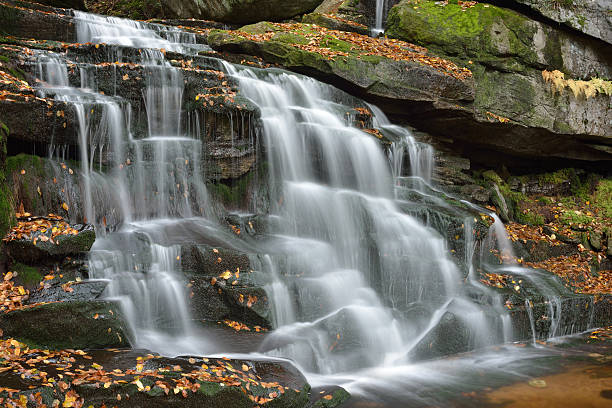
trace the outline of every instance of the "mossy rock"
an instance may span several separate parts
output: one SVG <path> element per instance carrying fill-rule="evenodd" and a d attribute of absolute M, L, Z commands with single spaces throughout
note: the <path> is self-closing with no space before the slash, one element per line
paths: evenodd
<path fill-rule="evenodd" d="M 416 61 L 396 61 L 378 55 L 366 56 L 350 44 L 332 37 L 325 39 L 323 46 L 335 51 L 350 54 L 346 56 L 329 57 L 294 46 L 309 43 L 306 34 L 313 28 L 305 23 L 290 31 L 279 31 L 277 26 L 274 30 L 261 23 L 256 26 L 250 26 L 246 30 L 257 32 L 275 32 L 269 40 L 255 41 L 237 32 L 218 30 L 211 31 L 208 38 L 209 44 L 214 50 L 243 54 L 255 55 L 261 57 L 267 62 L 281 65 L 286 68 L 340 84 L 344 88 L 361 96 L 372 98 L 384 98 L 395 101 L 416 101 L 420 103 L 442 100 L 456 102 L 450 108 L 462 109 L 459 105 L 471 101 L 473 97 L 472 82 L 470 78 L 461 80 L 445 74 L 430 66 Z"/>
<path fill-rule="evenodd" d="M 46 241 L 37 240 L 35 244 L 33 240 L 41 234 L 39 233 L 29 239 L 24 238 L 10 241 L 5 244 L 7 253 L 14 261 L 23 263 L 29 265 L 35 265 L 41 263 L 53 263 L 66 257 L 78 255 L 89 251 L 95 240 L 96 236 L 94 227 L 90 225 L 73 225 L 72 227 L 78 232 L 76 235 L 68 234 L 60 235 L 54 238 L 54 243 L 50 240 Z"/>
<path fill-rule="evenodd" d="M 32 347 L 47 349 L 88 349 L 119 347 L 126 347 L 130 345 L 126 333 L 127 327 L 120 310 L 113 302 L 106 301 L 80 302 L 59 302 L 42 304 L 9 312 L 0 316 L 0 326 L 3 330 L 5 336 L 13 337 Z"/>
<path fill-rule="evenodd" d="M 595 43 L 585 43 L 578 37 L 531 19 L 513 10 L 482 3 L 465 8 L 458 4 L 445 4 L 429 0 L 404 0 L 390 11 L 387 23 L 387 35 L 424 45 L 445 55 L 474 60 L 486 65 L 493 65 L 517 72 L 523 72 L 525 67 L 558 69 L 574 76 L 583 77 L 599 74 L 604 76 L 611 71 L 604 54 Z M 587 50 L 568 51 L 566 48 L 572 43 Z"/>

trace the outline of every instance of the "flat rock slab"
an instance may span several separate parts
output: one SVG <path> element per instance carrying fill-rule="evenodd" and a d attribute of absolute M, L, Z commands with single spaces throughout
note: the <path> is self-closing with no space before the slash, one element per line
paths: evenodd
<path fill-rule="evenodd" d="M 13 259 L 18 262 L 31 265 L 62 259 L 68 256 L 74 256 L 89 251 L 95 240 L 96 235 L 93 225 L 85 225 L 77 224 L 70 227 L 75 233 L 60 235 L 50 239 L 51 231 L 37 231 L 26 237 L 9 240 L 5 245 L 8 255 Z M 40 238 L 44 236 L 44 240 Z"/>
<path fill-rule="evenodd" d="M 129 346 L 129 341 L 125 332 L 127 326 L 116 303 L 105 301 L 93 301 L 87 302 L 73 301 L 47 303 L 29 306 L 0 315 L 0 327 L 6 337 L 13 337 L 29 345 L 49 349 L 58 349 L 67 348 L 76 349 L 93 348 L 124 347 Z"/>
<path fill-rule="evenodd" d="M 289 363 L 274 360 L 264 361 L 237 360 L 222 358 L 185 357 L 167 358 L 152 354 L 145 350 L 126 350 L 113 349 L 84 352 L 80 350 L 47 351 L 33 350 L 22 351 L 20 358 L 12 357 L 0 364 L 0 382 L 4 388 L 0 387 L 0 398 L 10 398 L 17 401 L 24 395 L 51 406 L 55 398 L 64 406 L 99 406 L 103 405 L 121 407 L 207 407 L 217 408 L 252 407 L 265 403 L 265 407 L 284 408 L 299 408 L 308 404 L 310 387 L 298 370 Z M 19 361 L 25 358 L 38 370 L 34 375 L 22 376 L 24 370 Z M 8 340 L 1 344 L 9 351 L 14 351 L 16 346 Z M 38 372 L 46 372 L 44 377 Z M 73 401 L 78 405 L 71 405 Z"/>

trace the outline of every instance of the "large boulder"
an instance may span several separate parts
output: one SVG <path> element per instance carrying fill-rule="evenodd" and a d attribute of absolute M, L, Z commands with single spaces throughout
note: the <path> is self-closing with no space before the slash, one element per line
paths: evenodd
<path fill-rule="evenodd" d="M 345 33 L 307 24 L 277 25 L 269 23 L 260 23 L 255 25 L 243 27 L 240 31 L 227 31 L 217 30 L 210 33 L 209 44 L 216 50 L 260 56 L 269 62 L 279 64 L 286 68 L 332 82 L 337 86 L 367 99 L 384 100 L 388 103 L 413 102 L 412 110 L 431 110 L 433 105 L 440 109 L 461 110 L 461 105 L 473 100 L 473 85 L 470 72 L 452 63 L 427 55 L 425 51 L 408 43 L 380 43 L 375 39 L 351 33 Z M 387 51 L 376 56 L 376 46 Z"/>
<path fill-rule="evenodd" d="M 610 83 L 601 79 L 611 77 L 610 48 L 600 46 L 602 42 L 535 21 L 515 11 L 480 3 L 473 5 L 448 4 L 426 0 L 404 0 L 391 10 L 387 24 L 387 34 L 426 47 L 458 63 L 466 63 L 473 72 L 475 83 L 474 122 L 465 124 L 462 132 L 456 132 L 458 122 L 429 123 L 430 118 L 416 119 L 415 125 L 433 133 L 441 133 L 463 143 L 470 143 L 472 152 L 479 150 L 500 151 L 509 155 L 596 161 L 612 161 L 612 135 L 609 124 L 612 120 Z M 491 138 L 485 128 L 492 128 L 496 122 L 496 138 Z M 591 90 L 587 92 L 580 91 L 580 87 Z"/>
<path fill-rule="evenodd" d="M 612 7 L 609 0 L 568 0 L 563 1 L 537 0 L 513 0 L 520 5 L 525 5 L 544 16 L 558 22 L 566 25 L 574 29 L 612 44 Z"/>
<path fill-rule="evenodd" d="M 8 359 L 2 362 L 10 369 L 0 371 L 0 384 L 10 386 L 0 388 L 0 401 L 4 401 L 4 406 L 23 406 L 20 401 L 39 401 L 39 406 L 112 406 L 120 408 L 136 408 L 140 407 L 161 408 L 175 407 L 188 408 L 204 407 L 211 408 L 251 408 L 257 406 L 264 406 L 272 408 L 298 408 L 307 406 L 310 398 L 326 403 L 313 406 L 331 408 L 348 398 L 348 393 L 338 388 L 325 387 L 325 391 L 311 396 L 311 389 L 305 378 L 291 363 L 284 361 L 231 360 L 226 358 L 181 357 L 167 358 L 145 350 L 29 350 L 13 339 L 8 339 L 1 343 Z M 29 353 L 27 366 L 22 363 L 24 353 Z"/>
<path fill-rule="evenodd" d="M 73 349 L 121 347 L 126 347 L 130 345 L 129 341 L 126 335 L 126 325 L 116 304 L 106 301 L 73 301 L 69 302 L 58 302 L 35 305 L 16 310 L 0 315 L 0 326 L 5 336 L 12 337 L 34 347 L 53 349 L 69 348 Z"/>
<path fill-rule="evenodd" d="M 27 231 L 22 233 L 18 230 L 12 230 L 5 244 L 8 255 L 17 262 L 31 265 L 53 263 L 69 256 L 75 256 L 88 252 L 95 240 L 96 234 L 93 226 L 80 224 L 70 225 L 63 221 L 51 220 L 33 220 L 19 223 L 17 229 L 25 222 L 36 225 L 36 221 L 43 221 L 42 230 L 31 230 L 27 227 Z M 58 230 L 54 234 L 52 230 Z"/>
<path fill-rule="evenodd" d="M 186 1 L 176 0 L 162 0 L 165 9 L 179 18 L 195 18 L 219 21 L 230 23 L 245 24 L 268 20 L 278 21 L 290 18 L 314 10 L 323 0 L 190 0 Z"/>

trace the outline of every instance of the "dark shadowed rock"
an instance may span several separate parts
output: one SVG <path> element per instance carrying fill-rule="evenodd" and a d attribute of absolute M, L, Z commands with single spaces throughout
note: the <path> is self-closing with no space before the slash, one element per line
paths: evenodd
<path fill-rule="evenodd" d="M 9 241 L 5 245 L 8 255 L 15 261 L 31 265 L 39 263 L 52 263 L 53 261 L 60 260 L 68 256 L 78 255 L 89 250 L 94 243 L 96 235 L 93 225 L 77 225 L 71 227 L 78 233 L 74 234 L 59 235 L 52 240 L 41 241 L 40 236 L 47 236 L 41 232 L 37 232 L 29 239 L 26 238 Z"/>
<path fill-rule="evenodd" d="M 71 348 L 75 349 L 94 348 L 125 347 L 130 345 L 126 333 L 126 326 L 119 309 L 113 302 L 103 301 L 73 302 L 59 302 L 42 304 L 28 307 L 0 315 L 0 324 L 5 336 L 13 337 L 34 347 L 54 349 Z"/>
<path fill-rule="evenodd" d="M 162 0 L 163 5 L 168 12 L 180 18 L 198 18 L 233 23 L 244 24 L 267 20 L 277 21 L 286 19 L 314 10 L 323 0 Z"/>

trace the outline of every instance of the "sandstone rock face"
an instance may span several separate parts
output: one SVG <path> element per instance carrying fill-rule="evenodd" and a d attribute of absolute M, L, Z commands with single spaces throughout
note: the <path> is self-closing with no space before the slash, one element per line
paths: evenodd
<path fill-rule="evenodd" d="M 545 16 L 557 22 L 562 23 L 584 33 L 602 40 L 612 45 L 612 4 L 607 0 L 576 0 L 553 2 L 546 0 L 513 0 L 517 3 L 525 5 Z"/>
<path fill-rule="evenodd" d="M 564 72 L 566 79 L 578 80 L 605 79 L 612 75 L 612 48 L 602 47 L 599 41 L 532 20 L 512 10 L 481 3 L 464 9 L 458 4 L 441 4 L 425 0 L 404 0 L 391 10 L 387 24 L 387 35 L 418 44 L 459 63 L 468 64 L 474 75 L 475 85 L 474 116 L 478 122 L 501 122 L 495 138 L 484 137 L 473 129 L 454 134 L 453 139 L 468 138 L 474 144 L 493 150 L 506 149 L 507 153 L 522 156 L 542 156 L 593 161 L 612 161 L 612 116 L 610 91 L 602 91 L 588 97 L 581 94 L 576 95 L 568 88 L 559 92 L 543 79 L 543 70 Z M 449 130 L 437 129 L 445 134 Z"/>
<path fill-rule="evenodd" d="M 321 0 L 211 0 L 190 0 L 186 1 L 176 0 L 161 0 L 168 11 L 180 18 L 197 18 L 206 19 L 231 23 L 246 24 L 266 20 L 271 20 L 276 21 L 286 19 L 314 10 L 321 2 Z"/>
<path fill-rule="evenodd" d="M 426 64 L 415 61 L 394 60 L 380 56 L 358 56 L 351 53 L 338 57 L 328 57 L 313 51 L 302 49 L 299 45 L 308 44 L 309 40 L 301 34 L 301 30 L 310 30 L 309 26 L 295 25 L 294 30 L 289 31 L 267 23 L 260 23 L 252 26 L 243 27 L 240 32 L 214 31 L 209 35 L 209 44 L 216 50 L 238 53 L 258 55 L 267 61 L 279 64 L 287 68 L 333 82 L 337 86 L 349 90 L 369 99 L 379 98 L 391 101 L 416 101 L 423 104 L 439 103 L 443 105 L 460 104 L 473 100 L 473 84 L 471 78 L 456 78 L 449 73 Z M 327 44 L 332 51 L 344 52 L 343 49 L 351 49 L 351 44 L 341 41 Z M 271 37 L 264 41 L 253 40 L 249 35 L 258 35 L 264 32 Z"/>

